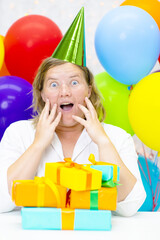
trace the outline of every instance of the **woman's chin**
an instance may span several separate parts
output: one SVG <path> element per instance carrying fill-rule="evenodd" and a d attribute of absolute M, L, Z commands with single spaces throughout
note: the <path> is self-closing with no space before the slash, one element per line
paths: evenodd
<path fill-rule="evenodd" d="M 72 118 L 68 119 L 64 119 L 62 118 L 59 124 L 59 126 L 71 127 L 76 125 L 79 123 L 77 122 Z"/>

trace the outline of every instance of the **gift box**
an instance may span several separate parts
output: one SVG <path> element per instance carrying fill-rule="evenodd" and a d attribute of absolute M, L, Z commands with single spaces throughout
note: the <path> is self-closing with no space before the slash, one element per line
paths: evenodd
<path fill-rule="evenodd" d="M 35 177 L 35 179 L 33 180 L 17 180 L 13 181 L 12 192 L 12 199 L 18 207 L 19 206 L 30 206 L 35 207 L 33 206 L 42 207 L 55 207 L 64 208 L 66 205 L 66 197 L 67 189 L 64 187 L 55 184 L 48 179 L 43 177 Z"/>
<path fill-rule="evenodd" d="M 115 182 L 118 182 L 120 179 L 120 167 L 115 164 L 113 164 L 105 162 L 96 162 L 95 159 L 94 155 L 92 154 L 91 153 L 88 159 L 92 164 L 86 164 L 86 166 L 90 166 L 91 168 L 96 169 L 102 171 L 102 181 L 107 181 L 111 179 Z"/>
<path fill-rule="evenodd" d="M 56 230 L 111 230 L 111 211 L 103 210 L 87 210 L 64 208 L 60 209 L 54 208 L 35 208 L 25 207 L 21 209 L 22 221 L 22 227 L 23 229 L 27 229 Z"/>
<path fill-rule="evenodd" d="M 117 189 L 116 187 L 110 188 L 102 187 L 102 188 L 98 190 L 84 191 L 78 192 L 80 191 L 74 191 L 72 190 L 71 189 L 69 198 L 70 208 L 76 209 L 75 208 L 83 209 L 102 210 L 116 210 L 117 198 Z"/>
<path fill-rule="evenodd" d="M 102 171 L 102 181 L 107 181 L 111 179 L 113 179 L 113 166 L 109 165 L 90 165 L 91 168 L 94 169 L 101 171 Z"/>
<path fill-rule="evenodd" d="M 101 188 L 102 176 L 102 172 L 83 165 L 72 162 L 71 159 L 67 158 L 69 159 L 63 159 L 66 161 L 64 162 L 50 163 L 46 163 L 45 168 L 45 177 L 48 178 L 55 183 L 62 186 L 72 189 L 76 191 L 92 190 L 99 189 Z"/>

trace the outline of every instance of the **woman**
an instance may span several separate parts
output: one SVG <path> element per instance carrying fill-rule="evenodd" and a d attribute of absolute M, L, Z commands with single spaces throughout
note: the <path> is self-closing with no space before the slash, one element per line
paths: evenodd
<path fill-rule="evenodd" d="M 96 88 L 93 76 L 87 68 L 50 57 L 45 60 L 41 65 L 33 84 L 33 92 L 34 98 L 33 103 L 34 109 L 37 113 L 33 120 L 21 121 L 11 124 L 5 133 L 0 146 L 0 157 L 1 161 L 0 180 L 1 184 L 0 191 L 0 207 L 1 211 L 8 211 L 14 208 L 10 195 L 11 191 L 12 181 L 16 179 L 33 179 L 35 175 L 44 176 L 45 162 L 52 162 L 63 161 L 63 157 L 69 157 L 78 163 L 89 163 L 87 159 L 90 153 L 94 154 L 97 161 L 102 161 L 117 164 L 120 168 L 120 186 L 118 186 L 118 196 L 117 213 L 124 216 L 130 216 L 137 212 L 137 211 L 142 204 L 145 198 L 145 193 L 138 169 L 136 154 L 133 141 L 130 135 L 120 128 L 107 124 L 101 123 L 99 119 L 103 120 L 104 116 L 104 110 L 100 101 L 100 97 Z"/>

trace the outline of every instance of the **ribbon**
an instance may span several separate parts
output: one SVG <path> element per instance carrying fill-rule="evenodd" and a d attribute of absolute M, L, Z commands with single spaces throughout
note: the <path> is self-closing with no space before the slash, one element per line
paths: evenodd
<path fill-rule="evenodd" d="M 74 209 L 64 208 L 62 209 L 61 209 L 62 225 L 62 230 L 74 230 L 74 223 L 75 215 L 75 211 Z"/>
<path fill-rule="evenodd" d="M 118 185 L 123 185 L 121 184 L 120 184 L 116 182 L 115 182 L 111 179 L 107 181 L 102 181 L 102 185 L 100 186 L 105 187 L 112 188 Z"/>
<path fill-rule="evenodd" d="M 97 162 L 96 163 L 94 154 L 90 154 L 88 160 L 94 165 L 109 165 L 113 166 L 113 181 L 119 181 L 118 176 L 118 172 L 119 170 L 117 165 L 115 164 L 104 162 Z"/>
<path fill-rule="evenodd" d="M 87 171 L 86 167 L 81 164 L 76 163 L 71 160 L 71 158 L 64 158 L 64 161 L 66 162 L 57 162 L 62 164 L 62 166 L 59 166 L 57 169 L 57 184 L 60 185 L 60 172 L 62 167 L 72 168 L 75 167 L 77 169 L 81 170 L 86 171 L 87 175 L 86 188 L 86 190 L 91 188 L 92 178 L 92 174 L 88 169 Z"/>
<path fill-rule="evenodd" d="M 91 190 L 90 193 L 90 209 L 93 210 L 98 210 L 98 190 Z"/>
<path fill-rule="evenodd" d="M 45 184 L 51 189 L 55 196 L 57 204 L 57 208 L 60 208 L 61 206 L 61 200 L 59 192 L 56 185 L 50 180 L 48 178 L 42 177 L 35 177 L 34 180 L 37 185 L 38 189 L 37 204 L 38 207 L 40 207 L 44 206 L 44 196 Z"/>
<path fill-rule="evenodd" d="M 94 154 L 90 154 L 88 159 L 93 165 L 97 165 L 97 161 L 96 163 Z"/>

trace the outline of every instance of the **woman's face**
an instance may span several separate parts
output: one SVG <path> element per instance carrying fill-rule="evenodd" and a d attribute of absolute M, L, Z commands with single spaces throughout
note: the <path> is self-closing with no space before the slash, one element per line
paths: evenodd
<path fill-rule="evenodd" d="M 45 77 L 43 89 L 41 93 L 44 103 L 48 97 L 49 100 L 51 105 L 51 109 L 56 102 L 57 106 L 57 113 L 60 112 L 62 113 L 61 122 L 60 120 L 60 125 L 67 126 L 73 126 L 76 122 L 73 120 L 72 115 L 76 115 L 81 117 L 83 118 L 84 117 L 82 111 L 78 108 L 78 104 L 86 105 L 84 100 L 86 96 L 90 98 L 91 90 L 91 86 L 88 86 L 85 79 L 83 71 L 75 65 L 71 63 L 65 63 L 65 64 L 57 66 L 54 67 L 48 70 Z"/>

